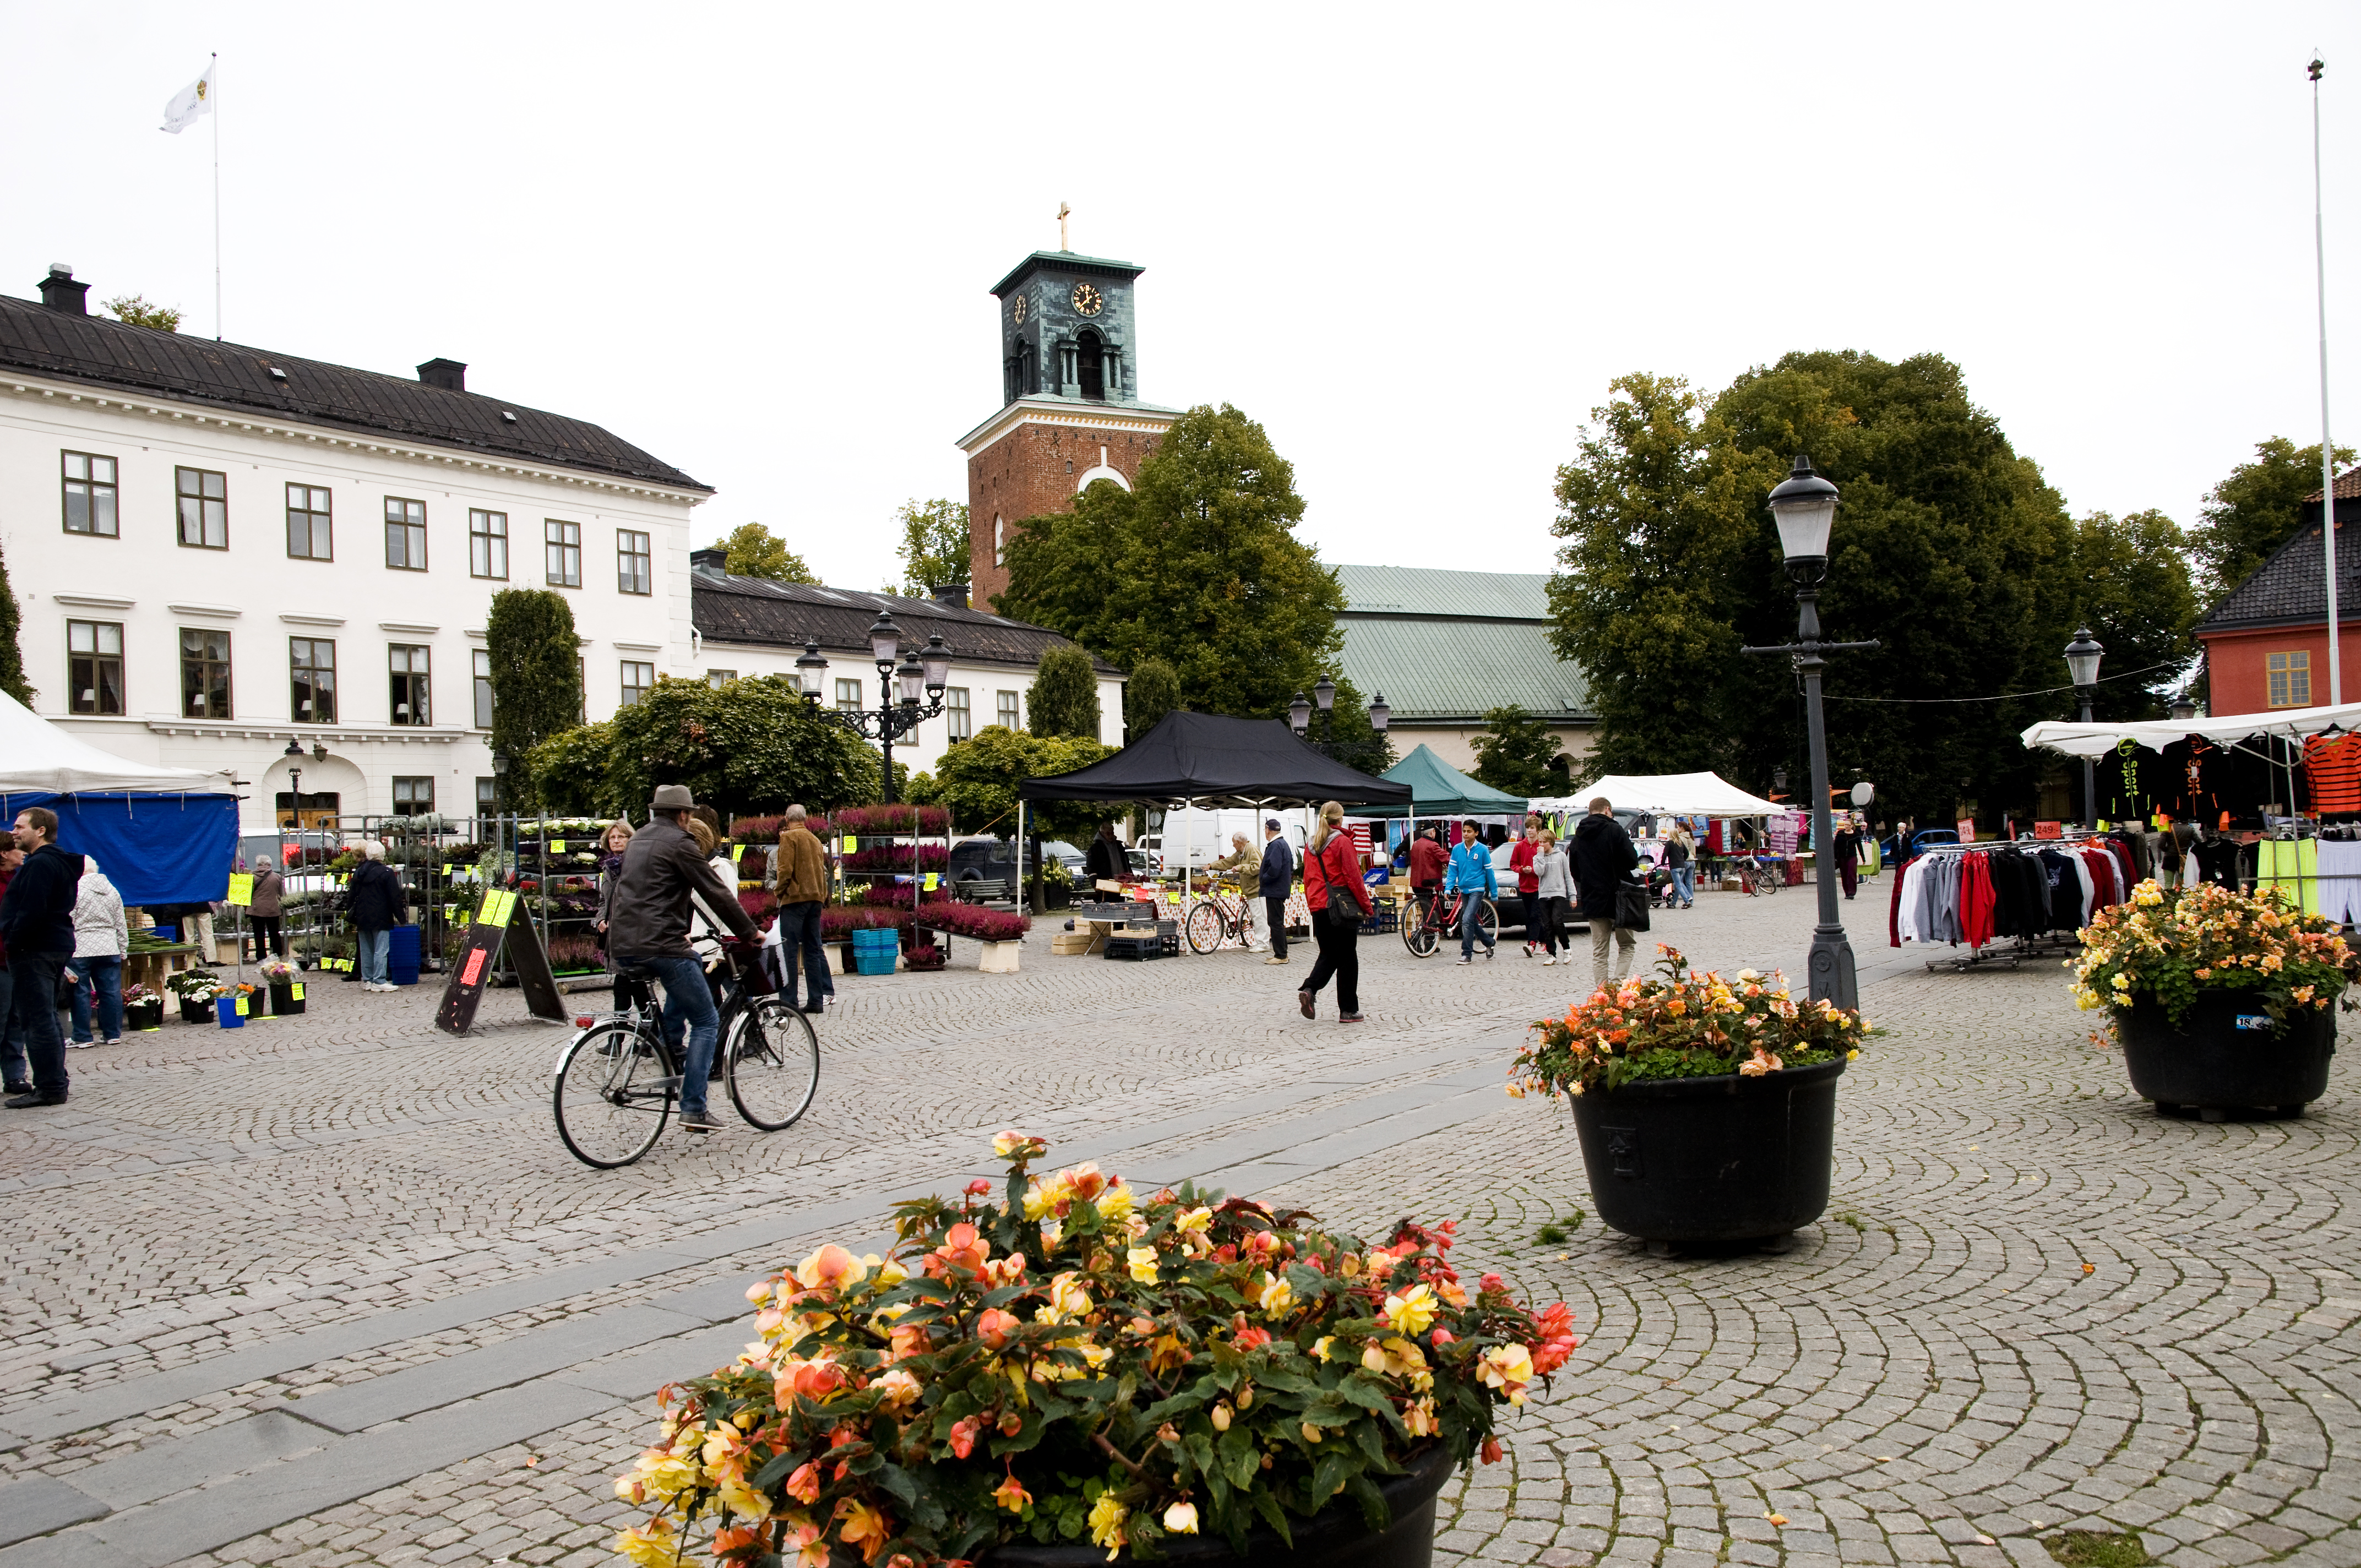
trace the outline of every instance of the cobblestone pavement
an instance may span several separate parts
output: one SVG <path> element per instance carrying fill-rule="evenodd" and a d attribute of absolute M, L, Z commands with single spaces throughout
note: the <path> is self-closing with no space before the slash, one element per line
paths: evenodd
<path fill-rule="evenodd" d="M 1564 1113 L 1499 1091 L 1522 1025 L 1588 982 L 1508 950 L 1492 964 L 1411 959 L 1391 938 L 1364 941 L 1364 1026 L 1301 1019 L 1290 994 L 1300 975 L 1236 953 L 1135 965 L 1048 956 L 1045 922 L 1014 977 L 950 972 L 840 981 L 817 1106 L 787 1134 L 669 1135 L 639 1167 L 596 1173 L 566 1157 L 548 1119 L 549 1071 L 564 1035 L 495 992 L 478 1035 L 453 1041 L 430 1028 L 433 996 L 315 984 L 309 1015 L 228 1031 L 179 1025 L 71 1057 L 72 1103 L 0 1119 L 0 1186 L 13 1222 L 0 1295 L 0 1568 L 57 1563 L 605 1563 L 620 1511 L 608 1483 L 646 1438 L 655 1387 L 722 1360 L 744 1339 L 742 1284 L 826 1236 L 873 1245 L 893 1196 L 956 1186 L 1006 1124 L 1149 1182 L 1206 1176 L 1375 1231 L 1403 1214 L 1466 1217 L 1461 1260 L 1576 1306 L 1587 1343 L 1513 1426 L 1508 1462 L 1453 1481 L 1443 1497 L 1439 1563 L 2048 1563 L 2041 1540 L 2067 1528 L 2137 1531 L 2164 1563 L 2361 1563 L 2360 1277 L 2352 1218 L 2357 1117 L 2348 1068 L 2302 1121 L 2166 1122 L 2127 1093 L 2118 1059 L 2091 1049 L 2057 967 L 1938 975 L 1884 947 L 1874 883 L 1856 905 L 1865 1008 L 1888 1032 L 1845 1077 L 1830 1212 L 1784 1255 L 1664 1259 L 1597 1225 Z M 1657 925 L 1704 963 L 1800 966 L 1813 905 L 1796 891 L 1768 900 L 1714 894 Z"/>

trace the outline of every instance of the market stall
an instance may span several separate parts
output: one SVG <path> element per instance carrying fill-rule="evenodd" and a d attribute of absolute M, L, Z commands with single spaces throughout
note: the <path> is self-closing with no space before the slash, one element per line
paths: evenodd
<path fill-rule="evenodd" d="M 1588 809 L 1588 801 L 1604 796 L 1620 811 L 1635 809 L 1656 815 L 1707 817 L 1717 824 L 1733 819 L 1752 820 L 1756 850 L 1773 850 L 1768 819 L 1788 820 L 1791 808 L 1733 786 L 1710 771 L 1670 775 L 1604 775 L 1576 795 L 1533 798 L 1530 808 L 1545 816 L 1565 817 L 1568 826 Z M 1733 848 L 1708 837 L 1700 840 L 1701 857 L 1734 853 Z M 1798 863 L 1791 837 L 1784 855 L 1789 865 Z"/>
<path fill-rule="evenodd" d="M 1422 742 L 1381 776 L 1382 780 L 1408 785 L 1412 793 L 1407 805 L 1367 806 L 1355 815 L 1374 819 L 1520 817 L 1528 809 L 1526 799 L 1494 788 L 1446 764 Z"/>

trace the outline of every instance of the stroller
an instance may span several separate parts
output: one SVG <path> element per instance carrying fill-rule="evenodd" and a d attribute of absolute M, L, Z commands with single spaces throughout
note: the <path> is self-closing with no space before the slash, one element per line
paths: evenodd
<path fill-rule="evenodd" d="M 1677 907 L 1679 903 L 1678 891 L 1671 869 L 1659 864 L 1650 868 L 1647 876 L 1647 892 L 1652 907 L 1669 909 Z"/>

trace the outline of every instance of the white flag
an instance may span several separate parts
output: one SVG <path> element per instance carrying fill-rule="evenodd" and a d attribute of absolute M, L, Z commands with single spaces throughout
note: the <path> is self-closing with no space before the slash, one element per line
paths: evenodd
<path fill-rule="evenodd" d="M 203 73 L 192 82 L 173 96 L 165 108 L 161 130 L 176 135 L 193 124 L 199 117 L 212 112 L 213 82 L 215 66 L 210 62 Z"/>

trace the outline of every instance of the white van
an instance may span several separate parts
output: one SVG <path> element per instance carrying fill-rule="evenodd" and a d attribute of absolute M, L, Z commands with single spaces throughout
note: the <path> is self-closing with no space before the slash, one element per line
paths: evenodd
<path fill-rule="evenodd" d="M 1198 872 L 1232 853 L 1232 835 L 1242 833 L 1258 855 L 1265 841 L 1264 821 L 1276 817 L 1300 864 L 1308 835 L 1310 814 L 1306 807 L 1257 809 L 1231 808 L 1220 809 L 1191 808 L 1148 814 L 1147 830 L 1138 845 L 1148 851 L 1152 864 L 1159 875 L 1179 875 L 1184 871 Z"/>

